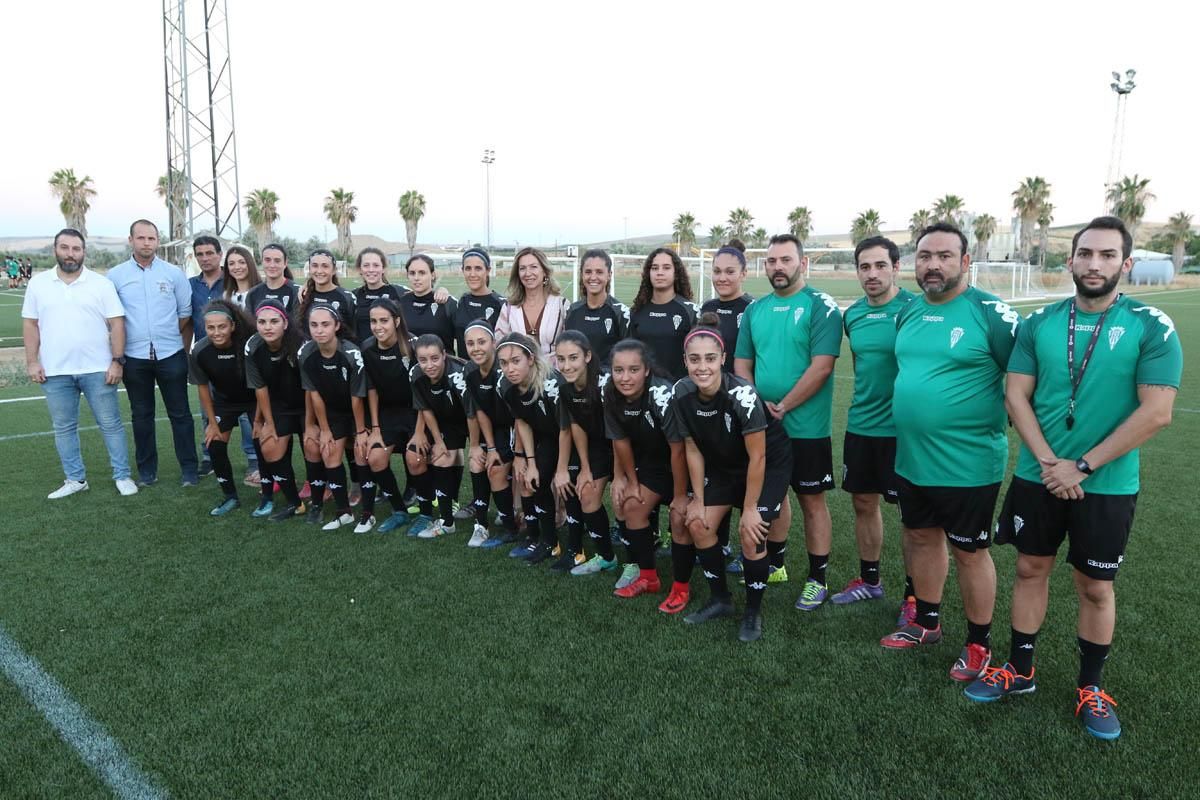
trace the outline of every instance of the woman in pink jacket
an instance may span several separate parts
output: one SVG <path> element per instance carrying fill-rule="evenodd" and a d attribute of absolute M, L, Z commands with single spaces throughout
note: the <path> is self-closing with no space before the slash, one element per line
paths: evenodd
<path fill-rule="evenodd" d="M 568 303 L 563 297 L 544 252 L 532 247 L 526 247 L 519 251 L 514 260 L 508 286 L 508 298 L 500 309 L 495 328 L 497 340 L 514 331 L 529 336 L 537 342 L 544 357 L 550 359 L 555 339 L 563 329 Z"/>

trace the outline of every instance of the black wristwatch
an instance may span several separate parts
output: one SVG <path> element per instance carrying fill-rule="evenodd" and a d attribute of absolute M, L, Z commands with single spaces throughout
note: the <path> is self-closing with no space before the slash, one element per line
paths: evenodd
<path fill-rule="evenodd" d="M 1093 469 L 1085 459 L 1081 457 L 1074 463 L 1077 470 L 1084 474 L 1089 475 L 1093 474 Z"/>
<path fill-rule="evenodd" d="M 122 355 L 123 356 L 116 356 L 112 358 L 112 361 L 118 364 L 122 367 L 126 365 L 126 357 Z"/>

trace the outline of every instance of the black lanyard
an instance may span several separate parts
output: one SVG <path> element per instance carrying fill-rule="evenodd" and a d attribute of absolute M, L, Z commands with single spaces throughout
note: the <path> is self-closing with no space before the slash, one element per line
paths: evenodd
<path fill-rule="evenodd" d="M 1066 424 L 1067 429 L 1072 430 L 1074 423 L 1075 400 L 1078 389 L 1081 384 L 1095 347 L 1100 337 L 1102 327 L 1108 311 L 1116 304 L 1116 300 L 1100 314 L 1080 363 L 1078 374 L 1076 374 L 1074 365 L 1075 349 L 1075 325 L 1077 306 L 1073 300 L 1069 312 L 1067 347 L 1068 373 L 1071 385 L 1071 392 L 1067 407 Z M 1119 294 L 1117 300 L 1121 299 Z"/>

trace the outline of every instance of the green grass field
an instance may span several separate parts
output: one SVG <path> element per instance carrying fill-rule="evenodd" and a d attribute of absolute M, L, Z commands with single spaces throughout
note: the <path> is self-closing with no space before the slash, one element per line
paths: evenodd
<path fill-rule="evenodd" d="M 885 511 L 884 603 L 824 608 L 808 616 L 793 610 L 805 564 L 798 527 L 791 552 L 792 582 L 767 590 L 764 640 L 749 647 L 737 643 L 735 621 L 693 629 L 655 610 L 660 598 L 613 599 L 610 578 L 574 578 L 516 564 L 500 552 L 467 550 L 465 533 L 435 541 L 322 532 L 300 524 L 256 523 L 245 510 L 219 522 L 206 515 L 218 493 L 211 476 L 196 489 L 180 489 L 166 422 L 159 422 L 160 484 L 128 499 L 113 489 L 99 432 L 82 433 L 92 489 L 52 505 L 42 498 L 62 481 L 46 409 L 35 386 L 0 388 L 0 432 L 0 449 L 9 487 L 0 550 L 0 627 L 62 684 L 160 788 L 173 797 L 995 797 L 1194 797 L 1199 729 L 1188 670 L 1200 648 L 1184 621 L 1197 602 L 1192 541 L 1198 519 L 1186 488 L 1200 434 L 1200 371 L 1188 365 L 1173 426 L 1143 450 L 1143 487 L 1134 532 L 1118 585 L 1118 632 L 1105 681 L 1119 703 L 1125 734 L 1110 745 L 1087 737 L 1074 721 L 1074 603 L 1069 571 L 1062 563 L 1053 576 L 1050 612 L 1039 643 L 1039 692 L 988 708 L 972 705 L 946 674 L 966 634 L 953 577 L 946 592 L 946 642 L 925 653 L 886 652 L 876 642 L 891 629 L 902 579 L 895 510 Z M 105 797 L 110 792 L 11 684 L 0 679 L 0 797 Z M 829 495 L 835 530 L 829 582 L 839 586 L 857 574 L 849 497 L 839 490 Z M 1200 290 L 1161 294 L 1155 303 L 1174 317 L 1187 356 L 1200 351 Z M 994 628 L 998 655 L 1006 654 L 1014 550 L 995 549 L 1000 588 Z M 845 357 L 836 370 L 834 441 L 840 443 L 852 382 Z M 698 569 L 693 580 L 694 604 L 708 594 Z"/>

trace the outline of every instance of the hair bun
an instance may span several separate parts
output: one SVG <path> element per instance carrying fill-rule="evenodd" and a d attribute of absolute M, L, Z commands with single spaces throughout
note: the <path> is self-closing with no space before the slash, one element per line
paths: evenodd
<path fill-rule="evenodd" d="M 714 311 L 707 311 L 700 314 L 697 319 L 696 327 L 703 327 L 720 328 L 719 315 Z"/>
<path fill-rule="evenodd" d="M 728 242 L 726 246 L 736 249 L 743 253 L 747 250 L 745 243 L 739 239 L 735 238 L 731 238 Z"/>

